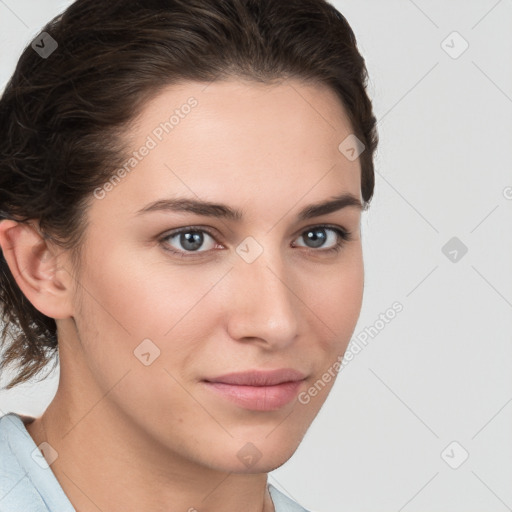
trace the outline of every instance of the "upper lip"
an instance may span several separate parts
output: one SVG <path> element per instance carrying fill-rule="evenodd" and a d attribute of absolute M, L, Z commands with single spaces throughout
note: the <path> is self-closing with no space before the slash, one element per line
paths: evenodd
<path fill-rule="evenodd" d="M 285 369 L 267 370 L 254 370 L 243 372 L 235 372 L 216 377 L 203 379 L 208 382 L 214 382 L 235 385 L 260 386 L 270 386 L 280 384 L 286 382 L 299 381 L 305 379 L 307 376 L 297 370 L 289 368 L 283 368 Z"/>

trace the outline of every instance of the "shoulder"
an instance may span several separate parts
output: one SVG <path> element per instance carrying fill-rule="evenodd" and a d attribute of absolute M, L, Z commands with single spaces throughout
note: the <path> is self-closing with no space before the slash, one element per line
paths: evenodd
<path fill-rule="evenodd" d="M 29 434 L 23 420 L 29 421 L 31 417 L 21 415 L 11 412 L 0 417 L 0 511 L 5 512 L 18 512 L 22 510 L 29 510 L 33 512 L 49 512 L 55 510 L 66 512 L 75 512 L 50 468 L 45 462 L 43 455 Z"/>
<path fill-rule="evenodd" d="M 32 510 L 30 507 L 37 505 L 41 508 L 33 509 L 43 511 L 47 510 L 44 505 L 44 503 L 33 487 L 20 459 L 23 450 L 27 447 L 28 442 L 23 431 L 26 430 L 23 424 L 21 417 L 13 413 L 8 413 L 0 418 L 0 510 L 8 512 L 15 511 L 27 507 Z"/>
<path fill-rule="evenodd" d="M 269 483 L 268 488 L 272 498 L 273 504 L 274 502 L 275 512 L 309 512 L 304 508 L 296 502 L 281 492 L 275 487 Z"/>

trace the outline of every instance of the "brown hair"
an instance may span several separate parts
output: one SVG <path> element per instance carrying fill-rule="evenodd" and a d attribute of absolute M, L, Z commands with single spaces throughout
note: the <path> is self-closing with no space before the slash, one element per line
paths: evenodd
<path fill-rule="evenodd" d="M 362 197 L 367 207 L 373 195 L 374 183 L 373 155 L 378 143 L 375 119 L 366 89 L 368 77 L 365 62 L 358 50 L 354 33 L 343 15 L 325 0 L 108 0 L 78 0 L 42 28 L 59 45 L 52 53 L 43 57 L 37 48 L 52 48 L 48 36 L 39 36 L 24 50 L 0 100 L 0 220 L 8 218 L 23 222 L 35 219 L 42 235 L 78 256 L 86 226 L 86 213 L 93 191 L 104 184 L 126 159 L 128 127 L 147 102 L 163 87 L 187 80 L 205 82 L 222 79 L 239 78 L 267 83 L 290 77 L 330 86 L 335 91 L 349 116 L 354 134 L 366 147 L 360 156 Z M 0 304 L 4 325 L 0 340 L 3 350 L 0 370 L 14 364 L 18 372 L 5 388 L 9 389 L 37 375 L 52 359 L 58 360 L 56 321 L 40 312 L 24 297 L 0 251 Z"/>

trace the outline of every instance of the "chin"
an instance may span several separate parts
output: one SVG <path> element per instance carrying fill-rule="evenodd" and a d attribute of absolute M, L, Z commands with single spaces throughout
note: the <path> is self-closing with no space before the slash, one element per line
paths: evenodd
<path fill-rule="evenodd" d="M 225 446 L 221 453 L 217 453 L 215 458 L 219 468 L 225 471 L 237 473 L 267 473 L 276 469 L 281 466 L 290 459 L 297 449 L 301 442 L 301 438 L 296 438 L 290 435 L 284 428 L 280 436 L 275 432 L 268 436 L 269 432 L 267 429 L 264 434 L 257 437 L 238 437 L 229 443 L 229 447 Z M 226 457 L 226 453 L 232 454 L 231 458 Z"/>
<path fill-rule="evenodd" d="M 264 455 L 262 454 L 259 460 L 256 455 L 253 460 L 247 459 L 247 455 L 238 460 L 238 456 L 234 459 L 232 458 L 228 461 L 224 455 L 222 460 L 213 461 L 212 468 L 226 473 L 245 474 L 255 474 L 268 473 L 278 468 L 287 462 L 291 458 L 297 447 L 295 449 L 284 452 L 282 449 L 279 453 L 268 453 Z"/>

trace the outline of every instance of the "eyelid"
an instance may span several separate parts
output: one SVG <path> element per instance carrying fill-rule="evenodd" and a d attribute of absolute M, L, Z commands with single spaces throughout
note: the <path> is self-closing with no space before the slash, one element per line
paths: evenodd
<path fill-rule="evenodd" d="M 354 240 L 353 232 L 342 226 L 330 224 L 312 224 L 301 229 L 298 235 L 299 236 L 308 231 L 318 228 L 333 231 L 337 237 L 337 241 L 335 246 L 327 248 L 310 248 L 303 246 L 299 246 L 308 251 L 314 253 L 323 254 L 335 252 L 339 252 L 344 247 L 347 242 Z"/>
<path fill-rule="evenodd" d="M 204 232 L 212 238 L 216 244 L 220 244 L 217 240 L 217 236 L 213 233 L 211 228 L 195 225 L 191 225 L 177 228 L 166 233 L 159 237 L 159 242 L 163 244 L 169 239 L 174 237 L 182 233 L 197 231 L 198 232 Z M 213 250 L 193 251 L 182 251 L 174 249 L 165 249 L 168 251 L 179 255 L 184 254 L 192 257 L 196 254 L 202 254 L 211 252 Z"/>

